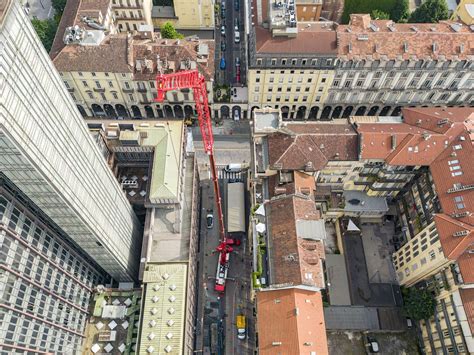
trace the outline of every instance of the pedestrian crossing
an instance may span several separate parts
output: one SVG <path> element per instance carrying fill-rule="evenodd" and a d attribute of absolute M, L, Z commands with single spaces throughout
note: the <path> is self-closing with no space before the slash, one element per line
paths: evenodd
<path fill-rule="evenodd" d="M 223 169 L 217 169 L 218 179 L 233 180 L 239 181 L 243 181 L 244 177 L 244 173 L 242 172 L 227 172 Z"/>

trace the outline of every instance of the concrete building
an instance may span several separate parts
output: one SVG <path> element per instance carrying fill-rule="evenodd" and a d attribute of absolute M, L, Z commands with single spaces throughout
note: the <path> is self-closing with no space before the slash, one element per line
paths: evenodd
<path fill-rule="evenodd" d="M 152 25 L 152 0 L 112 0 L 112 8 L 119 31 L 121 32 L 137 30 L 144 25 Z"/>
<path fill-rule="evenodd" d="M 453 21 L 459 21 L 468 26 L 474 25 L 474 1 L 472 0 L 460 0 L 456 9 L 453 13 L 452 12 L 451 19 Z"/>
<path fill-rule="evenodd" d="M 425 189 L 419 189 L 418 194 L 410 193 L 408 213 L 403 213 L 403 223 L 409 233 L 401 242 L 405 243 L 392 256 L 400 285 L 426 288 L 433 292 L 438 303 L 434 317 L 420 321 L 422 337 L 426 351 L 432 353 L 472 353 L 474 349 L 474 340 L 472 336 L 474 327 L 474 315 L 472 311 L 474 300 L 471 290 L 474 280 L 472 276 L 473 264 L 472 236 L 474 232 L 472 216 L 474 170 L 471 163 L 473 151 L 472 139 L 472 129 L 474 122 L 474 110 L 466 108 L 414 108 L 402 110 L 403 122 L 397 123 L 373 123 L 359 124 L 362 142 L 361 147 L 361 158 L 381 159 L 384 164 L 402 166 L 423 166 L 428 167 L 435 195 L 427 199 Z M 393 145 L 387 144 L 393 136 L 397 136 Z M 415 182 L 428 173 L 423 172 L 419 177 L 414 176 Z M 432 206 L 432 200 L 439 200 L 439 206 Z M 409 184 L 403 190 L 410 191 L 414 185 Z M 397 199 L 405 197 L 403 193 L 397 195 Z"/>
<path fill-rule="evenodd" d="M 212 39 L 215 23 L 215 11 L 214 7 L 218 2 L 211 0 L 203 0 L 199 2 L 188 0 L 173 0 L 173 6 L 153 6 L 152 17 L 154 27 L 159 28 L 163 23 L 170 22 L 181 32 L 187 33 L 189 32 L 200 33 L 208 32 Z M 206 39 L 210 37 L 202 37 Z"/>
<path fill-rule="evenodd" d="M 402 107 L 413 106 L 434 106 L 441 105 L 464 106 L 474 104 L 472 89 L 474 85 L 472 53 L 465 45 L 474 32 L 471 28 L 454 22 L 445 21 L 435 24 L 397 24 L 387 20 L 372 20 L 369 15 L 353 14 L 348 25 L 337 25 L 332 22 L 300 22 L 294 12 L 298 1 L 283 5 L 265 0 L 254 0 L 249 16 L 248 46 L 249 50 L 248 97 L 249 110 L 267 107 L 281 109 L 284 120 L 327 120 L 355 116 L 398 116 Z"/>
<path fill-rule="evenodd" d="M 0 173 L 0 257 L 1 262 L 0 315 L 1 320 L 0 327 L 0 352 L 7 354 L 40 353 L 48 352 L 70 354 L 80 351 L 85 327 L 91 293 L 95 285 L 109 281 L 107 273 L 99 266 L 66 234 L 2 173 Z"/>
<path fill-rule="evenodd" d="M 10 180 L 88 255 L 116 280 L 136 280 L 138 275 L 138 250 L 141 239 L 140 230 L 136 216 L 100 152 L 91 138 L 84 122 L 42 46 L 29 20 L 16 1 L 4 2 L 0 16 L 0 40 L 3 44 L 1 59 L 2 67 L 6 69 L 0 79 L 3 90 L 0 101 L 0 170 Z"/>
<path fill-rule="evenodd" d="M 192 90 L 184 90 L 167 93 L 163 103 L 155 103 L 156 92 L 155 83 L 156 75 L 161 72 L 167 73 L 198 68 L 206 78 L 209 95 L 208 99 L 212 108 L 213 96 L 212 80 L 214 75 L 214 42 L 194 40 L 161 40 L 159 33 L 154 33 L 150 26 L 143 26 L 132 34 L 121 33 L 104 35 L 102 31 L 91 31 L 81 28 L 75 31 L 85 34 L 78 41 L 65 44 L 61 32 L 61 28 L 68 28 L 62 21 L 50 55 L 56 68 L 61 74 L 64 84 L 83 116 L 100 116 L 130 118 L 182 118 L 196 115 Z"/>
<path fill-rule="evenodd" d="M 323 0 L 295 0 L 296 9 L 297 21 L 306 22 L 313 22 L 320 20 Z"/>

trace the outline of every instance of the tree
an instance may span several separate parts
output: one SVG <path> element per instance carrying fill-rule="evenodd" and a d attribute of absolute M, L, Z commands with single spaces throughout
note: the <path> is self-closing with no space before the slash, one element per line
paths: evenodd
<path fill-rule="evenodd" d="M 404 303 L 404 310 L 406 315 L 414 320 L 428 319 L 433 316 L 435 312 L 436 302 L 432 294 L 429 290 L 425 289 L 420 289 L 413 287 L 407 289 L 403 289 L 402 291 Z"/>
<path fill-rule="evenodd" d="M 446 0 L 426 0 L 410 15 L 410 22 L 417 23 L 436 23 L 442 20 L 447 20 L 449 15 Z"/>
<path fill-rule="evenodd" d="M 390 16 L 391 14 L 391 19 L 395 22 L 405 22 L 407 18 L 408 20 L 409 14 L 409 5 L 408 0 L 398 0 L 395 4 L 395 5 L 391 11 Z"/>
<path fill-rule="evenodd" d="M 185 37 L 181 34 L 177 32 L 172 23 L 168 22 L 165 22 L 160 28 L 160 30 L 162 38 L 174 39 L 178 39 L 183 38 Z"/>
<path fill-rule="evenodd" d="M 52 0 L 52 7 L 54 8 L 55 12 L 61 16 L 64 11 L 67 1 L 68 0 Z"/>
<path fill-rule="evenodd" d="M 372 19 L 377 19 L 381 20 L 390 19 L 390 15 L 387 13 L 376 9 L 372 11 L 371 16 Z"/>
<path fill-rule="evenodd" d="M 56 32 L 57 27 L 57 23 L 52 19 L 40 20 L 36 19 L 32 19 L 31 21 L 34 28 L 47 52 L 51 50 L 52 45 Z"/>

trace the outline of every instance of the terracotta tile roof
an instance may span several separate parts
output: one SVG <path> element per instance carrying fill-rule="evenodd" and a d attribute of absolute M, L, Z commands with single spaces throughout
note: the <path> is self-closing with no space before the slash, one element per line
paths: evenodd
<path fill-rule="evenodd" d="M 458 26 L 449 21 L 443 21 L 439 23 L 407 24 L 395 23 L 390 20 L 371 20 L 369 14 L 352 14 L 350 24 L 337 26 L 338 55 L 347 57 L 349 59 L 362 59 L 368 57 L 375 59 L 385 58 L 392 59 L 402 58 L 409 59 L 445 58 L 450 59 L 471 59 L 474 54 L 474 48 L 473 31 L 467 26 Z"/>
<path fill-rule="evenodd" d="M 127 34 L 123 34 L 108 35 L 101 44 L 96 46 L 83 46 L 74 44 L 66 46 L 54 57 L 53 62 L 58 71 L 67 72 L 78 72 L 82 71 L 87 72 L 106 72 L 125 73 L 133 71 L 127 60 L 128 43 Z"/>
<path fill-rule="evenodd" d="M 270 165 L 281 164 L 281 169 L 296 170 L 303 170 L 308 163 L 312 163 L 312 167 L 307 170 L 320 170 L 325 167 L 328 161 L 333 160 L 338 160 L 345 161 L 358 159 L 358 140 L 357 135 L 351 125 L 347 124 L 307 123 L 303 125 L 295 124 L 288 124 L 286 127 L 288 133 L 278 133 L 270 134 L 267 139 L 268 142 L 269 160 Z"/>
<path fill-rule="evenodd" d="M 156 38 L 150 39 L 141 39 L 138 35 L 130 38 L 124 33 L 107 36 L 101 44 L 96 46 L 90 46 L 72 45 L 64 46 L 53 62 L 59 71 L 68 71 L 134 73 L 134 80 L 153 80 L 157 74 L 157 58 L 168 63 L 170 72 L 179 71 L 182 63 L 187 59 L 196 63 L 197 68 L 209 81 L 214 75 L 214 41 L 204 40 L 200 41 L 184 40 L 179 41 L 173 40 L 164 40 Z M 201 44 L 208 45 L 208 54 L 205 58 L 198 58 L 197 47 Z M 152 66 L 151 72 L 142 64 L 142 70 L 138 70 L 137 60 L 150 62 Z"/>
<path fill-rule="evenodd" d="M 314 176 L 298 171 L 293 171 L 288 174 L 292 174 L 293 181 L 289 182 L 284 182 L 280 181 L 279 174 L 272 175 L 267 178 L 269 195 L 270 199 L 277 195 L 284 194 L 288 195 L 295 194 L 302 194 L 310 196 L 314 196 L 314 190 L 316 189 Z"/>
<path fill-rule="evenodd" d="M 474 227 L 470 225 L 461 222 L 455 219 L 450 217 L 445 213 L 435 215 L 435 221 L 445 256 L 450 259 L 455 260 L 459 258 L 466 250 L 466 248 L 472 244 L 474 236 Z"/>
<path fill-rule="evenodd" d="M 313 221 L 321 219 L 316 207 L 315 202 L 308 198 L 293 195 L 272 200 L 268 203 L 267 223 L 269 232 L 270 263 L 271 273 L 271 284 L 303 285 L 318 288 L 325 288 L 322 261 L 325 257 L 323 241 L 319 240 L 309 240 L 298 237 L 297 232 L 297 226 L 298 221 Z"/>
<path fill-rule="evenodd" d="M 470 327 L 471 331 L 471 333 L 474 333 L 474 289 L 470 288 L 472 289 L 460 289 L 459 291 L 463 304 L 464 310 L 466 314 L 468 323 Z"/>
<path fill-rule="evenodd" d="M 312 291 L 292 288 L 286 289 L 263 291 L 257 293 L 257 325 L 259 345 L 259 353 L 266 355 L 294 355 L 315 353 L 319 355 L 328 354 L 328 349 L 321 293 Z"/>
<path fill-rule="evenodd" d="M 52 46 L 50 53 L 50 58 L 53 60 L 57 55 L 65 46 L 63 39 L 66 28 L 72 26 L 75 21 L 76 15 L 78 11 L 80 3 L 80 0 L 68 0 L 64 9 L 60 22 L 58 26 Z"/>
<path fill-rule="evenodd" d="M 334 56 L 337 52 L 336 32 L 332 29 L 328 27 L 322 27 L 322 25 L 313 23 L 309 28 L 304 24 L 300 23 L 298 26 L 298 35 L 295 37 L 272 37 L 270 30 L 256 24 L 256 49 L 257 53 L 282 55 L 283 54 L 308 53 L 313 57 L 318 54 L 325 55 L 329 54 Z"/>

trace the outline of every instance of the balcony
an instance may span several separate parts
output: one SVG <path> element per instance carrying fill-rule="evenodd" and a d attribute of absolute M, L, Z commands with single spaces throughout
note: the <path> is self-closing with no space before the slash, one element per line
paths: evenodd
<path fill-rule="evenodd" d="M 100 88 L 102 87 L 96 88 L 98 87 L 94 87 L 93 90 L 95 92 L 97 92 L 101 93 L 105 92 L 105 88 Z"/>
<path fill-rule="evenodd" d="M 134 89 L 132 88 L 126 88 L 122 87 L 122 91 L 126 93 L 134 93 Z"/>

